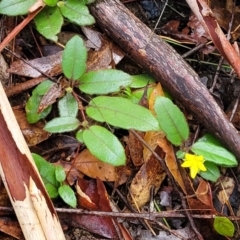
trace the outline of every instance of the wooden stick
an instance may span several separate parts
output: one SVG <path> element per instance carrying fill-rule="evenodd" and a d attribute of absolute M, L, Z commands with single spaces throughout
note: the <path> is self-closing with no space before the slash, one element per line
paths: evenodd
<path fill-rule="evenodd" d="M 90 8 L 92 14 L 101 28 L 105 32 L 128 53 L 131 58 L 138 64 L 144 68 L 171 93 L 173 97 L 182 103 L 187 109 L 193 113 L 202 124 L 228 147 L 236 156 L 240 161 L 240 138 L 237 131 L 226 117 L 206 88 L 201 82 L 199 77 L 194 71 L 182 58 L 174 49 L 162 40 L 155 33 L 150 40 L 151 30 L 137 18 L 118 0 L 97 0 Z"/>
<path fill-rule="evenodd" d="M 36 168 L 30 152 L 23 136 L 11 108 L 1 83 L 0 84 L 0 144 L 1 148 L 0 153 L 0 174 L 16 214 L 26 240 L 60 240 L 64 240 L 65 238 L 55 210 L 46 190 L 39 174 Z"/>

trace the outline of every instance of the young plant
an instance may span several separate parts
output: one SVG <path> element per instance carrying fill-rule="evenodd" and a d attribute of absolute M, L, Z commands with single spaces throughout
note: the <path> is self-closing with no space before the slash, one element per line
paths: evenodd
<path fill-rule="evenodd" d="M 91 25 L 95 23 L 94 17 L 90 14 L 88 9 L 87 4 L 94 2 L 94 0 L 68 0 L 64 1 L 52 0 L 43 0 L 46 5 L 41 11 L 34 19 L 35 24 L 38 31 L 45 37 L 53 41 L 57 41 L 57 35 L 60 31 L 65 19 L 80 26 L 84 26 Z M 23 15 L 27 14 L 30 7 L 36 3 L 36 0 L 2 0 L 0 3 L 0 14 L 12 16 Z"/>
<path fill-rule="evenodd" d="M 36 154 L 32 154 L 34 160 L 39 172 L 41 176 L 48 193 L 51 198 L 56 198 L 59 196 L 62 198 L 65 203 L 72 207 L 76 207 L 77 203 L 76 197 L 73 190 L 69 187 L 71 186 L 65 184 L 66 176 L 65 170 L 60 166 L 55 166 L 52 164 L 47 162 L 45 159 L 40 156 Z"/>
<path fill-rule="evenodd" d="M 65 95 L 58 102 L 59 117 L 54 118 L 47 123 L 44 129 L 49 132 L 54 133 L 70 132 L 77 130 L 76 138 L 85 144 L 88 149 L 98 158 L 103 161 L 117 166 L 124 165 L 126 160 L 125 151 L 118 138 L 110 131 L 101 125 L 105 123 L 116 128 L 129 129 L 135 129 L 141 131 L 156 131 L 160 130 L 158 120 L 153 116 L 149 110 L 123 97 L 115 96 L 103 96 L 109 94 L 114 94 L 131 85 L 134 78 L 128 74 L 116 69 L 109 69 L 96 71 L 86 72 L 86 68 L 87 52 L 82 39 L 75 35 L 67 44 L 63 52 L 62 63 L 63 73 L 70 83 L 66 88 Z M 49 107 L 40 112 L 39 108 L 42 98 L 52 86 L 51 81 L 47 81 L 40 84 L 33 92 L 26 105 L 27 119 L 32 123 L 46 117 L 50 110 Z M 101 96 L 93 97 L 86 107 L 82 107 L 82 102 L 75 92 L 74 86 L 78 85 L 80 91 L 90 95 L 103 95 Z M 90 124 L 88 120 L 90 118 L 92 119 Z M 78 116 L 80 111 L 81 117 Z"/>
<path fill-rule="evenodd" d="M 218 166 L 227 167 L 233 167 L 237 166 L 237 161 L 235 156 L 225 148 L 223 146 L 219 141 L 210 134 L 206 134 L 201 138 L 190 147 L 190 151 L 195 154 L 194 155 L 179 151 L 177 154 L 178 158 L 182 158 L 185 160 L 181 167 L 189 167 L 191 171 L 197 172 L 190 177 L 194 178 L 198 172 L 200 176 L 205 179 L 215 183 L 220 176 L 220 172 Z M 194 166 L 196 158 L 201 158 L 205 168 L 205 172 L 202 167 L 197 169 Z M 189 155 L 193 156 L 190 160 Z M 192 164 L 190 163 L 192 160 Z"/>

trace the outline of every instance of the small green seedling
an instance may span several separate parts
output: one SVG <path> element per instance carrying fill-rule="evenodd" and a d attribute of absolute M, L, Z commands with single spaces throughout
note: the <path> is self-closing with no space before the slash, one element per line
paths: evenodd
<path fill-rule="evenodd" d="M 91 25 L 95 23 L 94 17 L 90 14 L 88 9 L 87 4 L 94 2 L 93 0 L 67 0 L 63 1 L 53 0 L 43 0 L 46 5 L 41 11 L 34 19 L 35 24 L 38 32 L 48 39 L 53 41 L 57 41 L 57 35 L 60 31 L 65 19 L 70 22 L 74 23 L 80 26 L 86 26 Z M 36 0 L 0 0 L 0 14 L 12 16 L 23 15 L 27 14 L 29 9 L 36 3 Z"/>
<path fill-rule="evenodd" d="M 74 192 L 70 186 L 65 184 L 66 176 L 65 170 L 60 166 L 54 166 L 53 164 L 49 163 L 43 158 L 40 156 L 36 154 L 32 154 L 33 158 L 41 176 L 46 188 L 48 193 L 51 198 L 56 198 L 59 196 L 62 198 L 65 203 L 74 208 L 77 206 L 77 202 L 76 197 Z"/>
<path fill-rule="evenodd" d="M 220 176 L 220 172 L 218 166 L 227 167 L 233 167 L 237 166 L 237 161 L 235 156 L 230 152 L 214 137 L 210 134 L 206 134 L 192 145 L 189 150 L 195 155 L 190 154 L 196 157 L 192 157 L 192 166 L 190 163 L 186 163 L 189 158 L 187 157 L 189 154 L 179 151 L 177 154 L 178 158 L 184 159 L 186 161 L 181 165 L 184 167 L 189 167 L 191 172 L 195 167 L 196 171 L 196 174 L 192 175 L 192 178 L 196 178 L 195 177 L 198 172 L 200 176 L 207 180 L 214 182 L 216 182 Z M 200 158 L 201 157 L 206 169 L 204 171 L 200 168 L 196 169 L 196 158 Z"/>
<path fill-rule="evenodd" d="M 214 219 L 214 228 L 219 234 L 224 236 L 227 237 L 233 237 L 235 229 L 234 225 L 228 218 L 224 217 L 216 216 Z"/>

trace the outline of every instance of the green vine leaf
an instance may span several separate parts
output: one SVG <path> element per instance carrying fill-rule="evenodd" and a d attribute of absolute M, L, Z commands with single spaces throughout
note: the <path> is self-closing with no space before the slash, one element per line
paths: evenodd
<path fill-rule="evenodd" d="M 173 144 L 177 146 L 181 145 L 182 143 L 188 139 L 189 135 L 189 128 L 186 120 L 184 115 L 178 107 L 169 99 L 165 97 L 158 97 L 155 102 L 154 107 L 155 112 L 156 112 L 160 127 L 164 133 L 165 133 L 168 140 Z"/>
<path fill-rule="evenodd" d="M 86 68 L 87 52 L 86 48 L 83 41 L 80 37 L 76 35 L 77 36 L 72 37 L 67 43 L 65 48 L 63 52 L 62 61 L 62 66 L 63 72 L 66 77 L 71 80 L 76 80 L 80 78 L 83 73 L 84 73 Z"/>
<path fill-rule="evenodd" d="M 55 118 L 50 121 L 45 125 L 44 130 L 49 132 L 52 133 L 58 133 L 69 132 L 75 130 L 79 127 L 80 123 L 78 119 L 74 117 L 57 117 L 59 118 Z"/>
<path fill-rule="evenodd" d="M 55 176 L 55 166 L 48 162 L 43 158 L 37 154 L 33 153 L 32 154 L 33 158 L 40 174 L 41 176 L 48 193 L 51 198 L 56 198 L 58 195 L 58 189 L 60 185 Z"/>
<path fill-rule="evenodd" d="M 66 93 L 66 94 L 63 98 L 59 100 L 58 105 L 59 113 L 60 117 L 76 117 L 78 112 L 78 105 L 77 101 L 73 96 L 71 93 Z"/>
<path fill-rule="evenodd" d="M 27 14 L 29 9 L 36 1 L 37 0 L 1 0 L 0 3 L 0 14 L 11 16 L 23 15 Z"/>
<path fill-rule="evenodd" d="M 218 165 L 220 165 L 226 167 L 233 167 L 238 165 L 237 161 L 235 156 L 220 144 L 220 142 L 210 134 L 206 134 L 195 143 L 191 146 L 191 151 L 198 155 L 202 155 L 207 161 L 212 162 Z"/>
<path fill-rule="evenodd" d="M 215 163 L 207 161 L 205 161 L 204 164 L 205 168 L 206 166 L 207 171 L 200 171 L 199 174 L 201 177 L 207 180 L 214 182 L 216 182 L 221 175 L 218 167 Z"/>
<path fill-rule="evenodd" d="M 65 181 L 66 177 L 66 174 L 64 168 L 61 166 L 59 165 L 55 167 L 55 176 L 57 181 L 61 183 L 61 182 Z"/>
<path fill-rule="evenodd" d="M 146 74 L 141 74 L 137 75 L 134 75 L 132 76 L 133 80 L 132 84 L 129 86 L 132 88 L 142 88 L 146 86 L 148 84 L 153 83 L 155 82 L 154 77 L 153 79 L 150 75 Z"/>
<path fill-rule="evenodd" d="M 235 228 L 234 225 L 228 218 L 224 217 L 216 216 L 214 219 L 214 229 L 220 234 L 227 237 L 233 237 Z"/>
<path fill-rule="evenodd" d="M 77 202 L 76 197 L 74 191 L 70 188 L 71 187 L 67 185 L 63 185 L 59 187 L 58 192 L 60 196 L 63 200 L 63 201 L 69 205 L 74 208 L 77 206 Z"/>
<path fill-rule="evenodd" d="M 25 108 L 27 119 L 29 123 L 35 123 L 41 119 L 43 119 L 50 113 L 52 106 L 50 106 L 45 109 L 40 113 L 38 113 L 39 107 L 39 106 L 44 95 L 51 87 L 54 83 L 53 82 L 49 80 L 46 80 L 41 83 L 33 90 L 32 95 L 28 100 L 26 104 Z"/>
<path fill-rule="evenodd" d="M 52 40 L 53 41 L 57 41 L 57 36 L 56 36 L 60 31 L 63 24 L 63 16 L 62 16 L 58 7 L 50 7 L 46 6 L 34 19 L 34 21 L 36 25 L 38 32 L 48 39 Z"/>
<path fill-rule="evenodd" d="M 49 6 L 52 7 L 57 5 L 58 0 L 44 0 L 44 3 Z"/>
<path fill-rule="evenodd" d="M 148 109 L 145 108 L 134 103 L 127 99 L 119 97 L 114 97 L 100 96 L 91 100 L 86 110 L 87 115 L 97 121 L 102 122 L 106 122 L 114 126 L 126 129 L 133 129 L 141 131 L 159 131 L 159 126 L 158 122 Z"/>
<path fill-rule="evenodd" d="M 124 149 L 122 145 L 119 141 L 118 138 L 109 131 L 106 129 L 100 126 L 92 126 L 88 129 L 83 131 L 83 140 L 85 144 L 91 153 L 95 156 L 102 161 L 113 165 L 116 166 L 124 165 L 126 161 L 126 158 Z"/>
<path fill-rule="evenodd" d="M 120 91 L 122 87 L 123 88 L 130 85 L 133 81 L 132 76 L 122 71 L 114 69 L 108 69 L 106 70 L 92 71 L 85 74 L 81 77 L 79 89 L 84 92 L 90 94 L 106 94 Z"/>
<path fill-rule="evenodd" d="M 69 0 L 65 1 L 60 1 L 58 4 L 59 7 L 63 16 L 70 20 L 72 22 L 81 26 L 91 25 L 95 23 L 95 21 L 93 17 L 89 12 L 88 7 L 80 1 L 76 0 Z"/>

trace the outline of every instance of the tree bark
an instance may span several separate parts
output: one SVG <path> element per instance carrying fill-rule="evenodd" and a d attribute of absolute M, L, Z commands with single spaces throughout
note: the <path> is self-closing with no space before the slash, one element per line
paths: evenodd
<path fill-rule="evenodd" d="M 237 131 L 229 121 L 208 91 L 206 87 L 202 84 L 199 77 L 195 72 L 174 49 L 162 40 L 157 34 L 152 34 L 150 29 L 145 25 L 118 0 L 97 0 L 90 8 L 92 14 L 95 18 L 97 23 L 103 31 L 109 35 L 133 60 L 147 71 L 169 91 L 175 99 L 181 102 L 186 109 L 193 113 L 200 122 L 212 133 L 223 142 L 236 157 L 240 160 L 240 138 Z"/>

